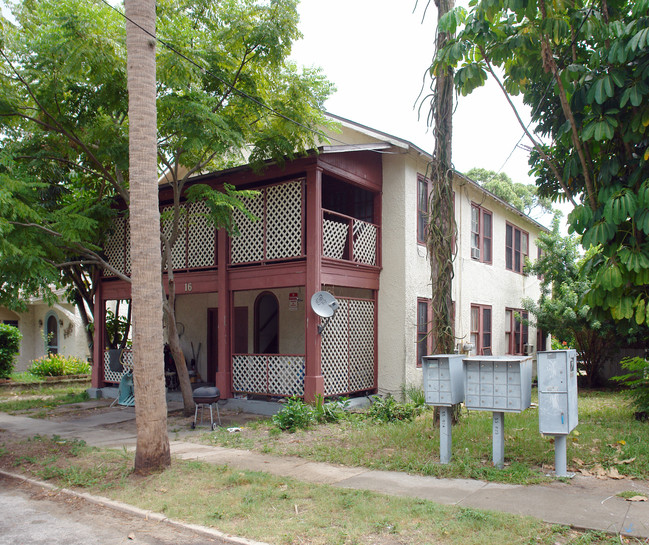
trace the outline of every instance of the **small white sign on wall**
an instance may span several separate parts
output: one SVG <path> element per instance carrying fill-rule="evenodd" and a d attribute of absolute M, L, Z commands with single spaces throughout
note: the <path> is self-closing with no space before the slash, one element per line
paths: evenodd
<path fill-rule="evenodd" d="M 292 292 L 290 293 L 289 294 L 289 311 L 297 311 L 298 309 L 298 293 L 296 292 Z"/>

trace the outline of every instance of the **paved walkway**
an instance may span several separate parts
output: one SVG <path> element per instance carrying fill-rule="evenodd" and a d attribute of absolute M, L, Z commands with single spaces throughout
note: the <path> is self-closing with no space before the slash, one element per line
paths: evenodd
<path fill-rule="evenodd" d="M 313 462 L 295 457 L 277 457 L 241 450 L 201 445 L 182 440 L 193 432 L 180 433 L 180 440 L 171 441 L 172 454 L 178 458 L 198 460 L 249 470 L 261 471 L 309 482 L 353 489 L 364 489 L 386 494 L 420 498 L 444 504 L 494 510 L 535 517 L 550 523 L 564 524 L 575 528 L 598 530 L 649 539 L 649 502 L 629 502 L 616 495 L 620 492 L 631 490 L 649 497 L 649 482 L 629 480 L 599 480 L 593 477 L 575 476 L 569 483 L 555 482 L 545 485 L 521 486 L 462 479 L 444 479 Z M 134 448 L 136 438 L 131 424 L 135 417 L 133 408 L 117 408 L 113 410 L 72 421 L 58 422 L 0 413 L 0 429 L 27 436 L 48 435 L 82 439 L 92 446 Z M 117 423 L 124 423 L 124 431 L 115 428 Z"/>

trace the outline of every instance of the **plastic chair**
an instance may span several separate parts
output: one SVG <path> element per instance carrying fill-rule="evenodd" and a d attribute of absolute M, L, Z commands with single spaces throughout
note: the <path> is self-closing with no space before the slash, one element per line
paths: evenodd
<path fill-rule="evenodd" d="M 124 366 L 122 360 L 123 350 L 119 349 L 108 349 L 109 361 L 109 367 L 112 372 L 117 373 L 123 373 L 118 389 L 118 397 L 111 403 L 110 407 L 112 407 L 116 404 L 123 406 L 134 406 L 135 404 L 132 371 L 129 370 L 124 373 Z"/>

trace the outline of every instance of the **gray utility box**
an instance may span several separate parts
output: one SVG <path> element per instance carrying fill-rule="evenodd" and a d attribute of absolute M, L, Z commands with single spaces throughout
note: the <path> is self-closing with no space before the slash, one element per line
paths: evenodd
<path fill-rule="evenodd" d="M 577 353 L 574 349 L 537 352 L 538 391 L 539 401 L 539 429 L 542 434 L 555 435 L 569 434 L 578 424 Z"/>
<path fill-rule="evenodd" d="M 450 406 L 464 401 L 464 381 L 462 360 L 464 356 L 455 354 L 443 354 L 439 355 L 424 356 L 422 359 L 423 377 L 425 397 L 426 404 L 438 406 Z"/>
<path fill-rule="evenodd" d="M 465 384 L 465 406 L 471 410 L 481 410 L 497 412 L 520 412 L 528 408 L 531 403 L 531 389 L 532 361 L 531 357 L 509 356 L 474 356 L 464 358 Z"/>

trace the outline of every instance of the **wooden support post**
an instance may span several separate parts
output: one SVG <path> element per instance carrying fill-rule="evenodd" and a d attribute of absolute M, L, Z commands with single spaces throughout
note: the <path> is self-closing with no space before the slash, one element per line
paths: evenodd
<path fill-rule="evenodd" d="M 218 279 L 218 307 L 217 311 L 218 321 L 218 361 L 215 379 L 215 386 L 219 388 L 221 399 L 227 399 L 232 397 L 232 363 L 231 340 L 231 328 L 232 296 L 230 290 L 227 266 L 229 255 L 229 248 L 227 234 L 223 228 L 218 233 Z"/>
<path fill-rule="evenodd" d="M 324 381 L 321 368 L 321 336 L 318 332 L 319 317 L 314 313 L 310 306 L 310 300 L 313 294 L 321 290 L 321 260 L 323 248 L 322 238 L 323 234 L 322 219 L 322 169 L 312 169 L 307 173 L 306 194 L 306 230 L 307 234 L 306 251 L 306 291 L 305 302 L 306 322 L 305 342 L 306 364 L 304 384 L 304 398 L 306 402 L 314 402 L 316 395 L 324 395 Z"/>

